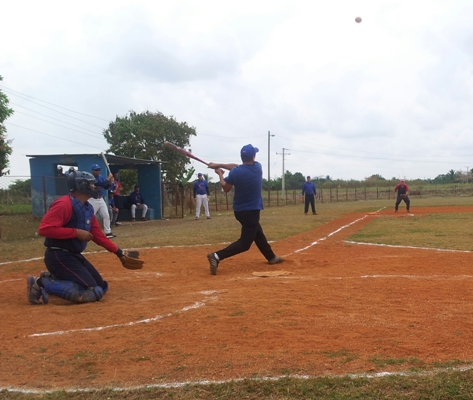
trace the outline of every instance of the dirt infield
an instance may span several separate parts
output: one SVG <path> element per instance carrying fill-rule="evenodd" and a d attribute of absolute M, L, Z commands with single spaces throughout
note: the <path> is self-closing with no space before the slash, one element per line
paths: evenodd
<path fill-rule="evenodd" d="M 361 245 L 345 242 L 349 237 L 379 215 L 397 218 L 409 218 L 404 209 L 395 215 L 391 210 L 373 214 L 353 214 L 288 239 L 272 243 L 276 253 L 285 257 L 285 263 L 270 267 L 255 248 L 220 264 L 217 276 L 210 276 L 206 254 L 223 246 L 205 246 L 147 249 L 141 250 L 141 256 L 146 262 L 145 269 L 136 272 L 123 269 L 116 257 L 108 253 L 97 253 L 86 256 L 99 268 L 111 288 L 100 303 L 76 305 L 51 297 L 49 305 L 33 306 L 26 301 L 26 275 L 44 270 L 42 260 L 17 263 L 0 277 L 1 328 L 0 333 L 0 388 L 37 389 L 126 387 L 152 384 L 295 374 L 314 376 L 405 370 L 422 364 L 445 363 L 455 360 L 466 362 L 473 360 L 473 282 L 473 253 L 434 250 Z M 414 214 L 440 212 L 473 212 L 471 207 L 413 209 Z M 256 277 L 252 273 L 281 270 L 290 274 L 270 277 Z"/>

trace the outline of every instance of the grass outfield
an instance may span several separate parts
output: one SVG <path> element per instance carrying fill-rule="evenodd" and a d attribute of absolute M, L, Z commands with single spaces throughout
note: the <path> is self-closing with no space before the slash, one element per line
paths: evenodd
<path fill-rule="evenodd" d="M 109 390 L 90 392 L 74 392 L 28 393 L 0 391 L 0 399 L 30 399 L 34 398 L 51 399 L 215 399 L 434 399 L 473 399 L 473 369 L 452 360 L 440 366 L 437 371 L 423 371 L 421 367 L 408 370 L 405 374 L 377 375 L 355 376 L 325 377 L 316 378 L 292 377 L 275 380 L 248 379 L 217 384 L 188 385 L 181 387 L 150 387 L 121 391 Z M 473 198 L 424 199 L 412 204 L 413 218 L 376 218 L 349 240 L 376 243 L 473 251 L 471 227 L 473 220 L 473 215 L 465 213 L 455 214 L 433 214 L 415 215 L 415 206 L 472 205 Z M 130 224 L 116 229 L 116 243 L 123 248 L 197 244 L 226 242 L 236 238 L 239 228 L 230 211 L 220 215 L 214 214 L 212 220 L 194 220 L 192 216 L 181 219 Z M 262 225 L 269 240 L 278 240 L 310 229 L 353 212 L 372 212 L 384 207 L 393 207 L 392 202 L 382 201 L 331 203 L 318 205 L 318 216 L 303 216 L 301 206 L 293 207 L 267 208 L 262 214 Z M 29 239 L 2 243 L 1 262 L 17 259 L 42 256 L 43 248 L 41 237 Z M 101 249 L 93 244 L 88 247 L 88 252 Z M 4 271 L 9 268 L 7 264 L 0 267 Z M 401 207 L 400 212 L 406 211 Z"/>

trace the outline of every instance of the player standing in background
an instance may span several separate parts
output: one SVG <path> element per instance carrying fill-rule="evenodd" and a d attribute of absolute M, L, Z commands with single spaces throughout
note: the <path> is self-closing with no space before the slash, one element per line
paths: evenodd
<path fill-rule="evenodd" d="M 304 214 L 307 215 L 309 207 L 309 203 L 311 205 L 312 213 L 313 215 L 317 215 L 315 207 L 316 188 L 315 184 L 311 181 L 311 177 L 307 175 L 307 181 L 303 184 L 302 191 L 302 197 L 303 195 L 305 201 L 304 210 Z"/>
<path fill-rule="evenodd" d="M 216 252 L 209 253 L 207 256 L 210 264 L 210 271 L 212 275 L 216 275 L 218 266 L 220 261 L 246 251 L 249 250 L 254 241 L 260 251 L 271 265 L 279 263 L 284 260 L 280 257 L 276 256 L 266 238 L 260 223 L 260 211 L 263 210 L 262 189 L 262 165 L 254 159 L 259 149 L 249 144 L 241 148 L 241 155 L 242 165 L 230 164 L 209 163 L 208 167 L 215 170 L 219 177 L 222 188 L 227 194 L 234 186 L 235 190 L 233 201 L 233 208 L 235 217 L 241 225 L 241 235 L 239 239 L 223 249 Z M 222 168 L 229 170 L 228 176 L 224 178 Z"/>
<path fill-rule="evenodd" d="M 103 178 L 100 173 L 101 169 L 97 163 L 91 166 L 92 174 L 95 178 L 95 187 L 97 187 L 99 193 L 97 198 L 90 198 L 89 201 L 92 205 L 94 209 L 95 214 L 99 213 L 102 219 L 104 228 L 105 235 L 110 239 L 116 236 L 111 232 L 110 221 L 109 208 L 105 201 L 103 197 L 104 193 L 104 189 L 109 189 L 114 182 L 113 174 L 108 175 L 107 179 Z"/>
<path fill-rule="evenodd" d="M 408 196 L 409 190 L 409 189 L 404 179 L 401 179 L 399 184 L 394 188 L 395 195 L 397 191 L 397 197 L 395 205 L 395 212 L 399 211 L 398 210 L 399 205 L 403 200 L 406 204 L 406 208 L 407 212 L 410 212 L 410 200 Z"/>
<path fill-rule="evenodd" d="M 92 174 L 82 171 L 71 171 L 66 179 L 70 193 L 54 201 L 40 223 L 38 233 L 45 238 L 44 244 L 46 248 L 44 259 L 45 264 L 49 272 L 41 272 L 40 276 L 28 276 L 27 281 L 27 299 L 32 304 L 41 304 L 41 297 L 44 304 L 48 303 L 48 293 L 75 303 L 82 303 L 99 301 L 108 290 L 108 284 L 92 264 L 81 254 L 91 240 L 119 257 L 124 257 L 123 251 L 104 235 L 94 214 L 94 209 L 88 200 L 98 196 L 98 191 L 94 184 L 96 178 Z"/>
<path fill-rule="evenodd" d="M 196 219 L 199 219 L 202 205 L 204 206 L 205 216 L 206 214 L 207 219 L 211 219 L 208 204 L 208 199 L 210 195 L 209 188 L 207 182 L 203 177 L 202 173 L 198 173 L 198 179 L 194 182 L 193 189 L 193 194 L 196 205 Z"/>

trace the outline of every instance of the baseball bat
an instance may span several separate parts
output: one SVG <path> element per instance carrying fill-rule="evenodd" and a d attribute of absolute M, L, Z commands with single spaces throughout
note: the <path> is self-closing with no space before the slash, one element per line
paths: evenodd
<path fill-rule="evenodd" d="M 109 176 L 111 173 L 111 171 L 107 160 L 103 152 L 102 151 L 101 156 L 105 164 L 108 171 Z"/>
<path fill-rule="evenodd" d="M 167 141 L 165 141 L 162 145 L 177 152 L 186 156 L 202 163 L 208 166 L 209 163 L 208 163 L 197 157 L 195 155 L 188 151 L 182 148 L 177 146 L 174 144 Z"/>

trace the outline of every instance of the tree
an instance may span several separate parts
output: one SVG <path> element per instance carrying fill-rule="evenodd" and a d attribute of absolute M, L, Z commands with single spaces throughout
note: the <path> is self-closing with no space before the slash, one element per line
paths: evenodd
<path fill-rule="evenodd" d="M 12 151 L 11 145 L 12 141 L 7 139 L 7 132 L 6 127 L 2 124 L 7 118 L 13 114 L 13 110 L 8 107 L 9 101 L 7 96 L 0 90 L 0 176 L 7 174 L 9 174 L 9 170 L 5 169 L 9 166 L 9 161 L 8 157 L 11 155 Z M 4 80 L 2 76 L 0 76 L 0 81 Z"/>
<path fill-rule="evenodd" d="M 131 110 L 128 116 L 117 117 L 115 121 L 110 123 L 108 129 L 104 130 L 104 137 L 111 146 L 107 151 L 116 155 L 155 161 L 163 161 L 163 177 L 169 182 L 182 181 L 183 177 L 187 176 L 186 165 L 190 163 L 187 157 L 163 146 L 163 141 L 169 141 L 182 148 L 190 146 L 190 136 L 196 136 L 196 130 L 185 122 L 177 122 L 172 116 L 168 117 L 159 112 L 155 113 L 147 111 L 139 114 Z"/>
<path fill-rule="evenodd" d="M 369 177 L 365 178 L 365 181 L 368 182 L 386 181 L 386 179 L 379 174 L 374 174 Z"/>

